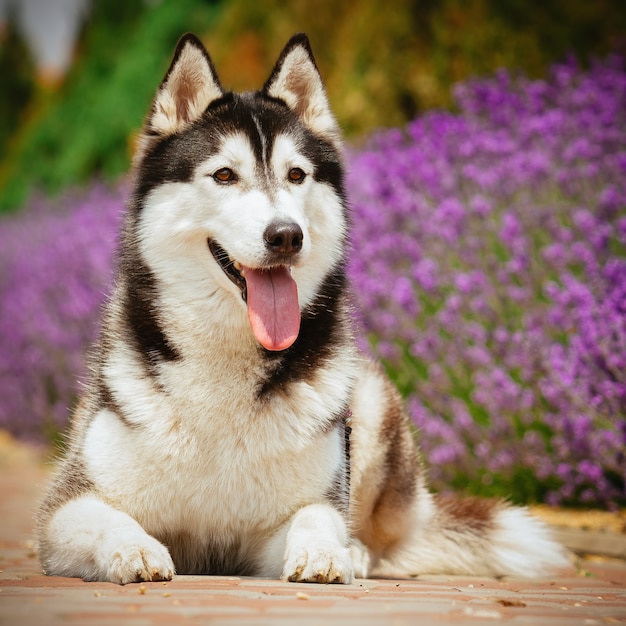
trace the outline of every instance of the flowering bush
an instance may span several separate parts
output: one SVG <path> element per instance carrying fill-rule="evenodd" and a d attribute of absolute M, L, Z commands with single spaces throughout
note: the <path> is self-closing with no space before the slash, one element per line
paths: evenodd
<path fill-rule="evenodd" d="M 353 247 L 349 269 L 364 346 L 382 359 L 406 398 L 408 411 L 421 433 L 421 442 L 435 488 L 510 495 L 515 499 L 614 506 L 626 501 L 626 70 L 620 59 L 611 59 L 584 73 L 569 65 L 556 66 L 547 81 L 514 80 L 505 71 L 491 79 L 466 82 L 455 89 L 460 113 L 428 113 L 403 130 L 381 132 L 364 148 L 349 154 L 348 190 L 353 206 Z M 90 192 L 66 197 L 62 206 L 40 201 L 23 214 L 0 222 L 0 425 L 23 437 L 48 437 L 63 427 L 82 373 L 84 349 L 95 336 L 98 310 L 111 281 L 112 255 L 125 191 L 95 187 Z"/>
<path fill-rule="evenodd" d="M 421 442 L 437 488 L 465 488 L 474 492 L 511 493 L 514 498 L 613 505 L 626 500 L 626 72 L 620 59 L 612 59 L 583 74 L 572 65 L 555 66 L 548 81 L 515 80 L 504 70 L 493 79 L 469 81 L 455 88 L 460 114 L 433 113 L 416 120 L 404 132 L 393 130 L 374 137 L 367 148 L 352 155 L 349 182 L 354 211 L 353 254 L 350 271 L 362 324 L 374 347 L 407 397 L 409 413 L 421 432 Z"/>
<path fill-rule="evenodd" d="M 77 392 L 77 380 L 85 373 L 84 350 L 96 337 L 98 313 L 110 283 L 112 272 L 112 259 L 119 219 L 123 205 L 122 192 L 96 186 L 87 193 L 70 195 L 57 204 L 37 199 L 28 212 L 0 221 L 0 426 L 23 438 L 52 439 L 65 427 L 69 407 Z"/>

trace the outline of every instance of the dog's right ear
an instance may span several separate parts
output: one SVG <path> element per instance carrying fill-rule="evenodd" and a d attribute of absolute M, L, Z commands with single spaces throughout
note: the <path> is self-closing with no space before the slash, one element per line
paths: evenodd
<path fill-rule="evenodd" d="M 339 129 L 332 113 L 323 83 L 315 62 L 308 38 L 304 33 L 298 33 L 290 39 L 283 50 L 273 71 L 263 88 L 263 92 L 269 96 L 281 100 L 314 132 L 339 145 Z"/>
<path fill-rule="evenodd" d="M 158 90 L 146 123 L 145 134 L 166 136 L 177 132 L 190 123 L 200 118 L 210 103 L 221 97 L 224 93 L 213 64 L 207 51 L 199 39 L 194 34 L 186 34 L 179 41 L 171 64 Z"/>

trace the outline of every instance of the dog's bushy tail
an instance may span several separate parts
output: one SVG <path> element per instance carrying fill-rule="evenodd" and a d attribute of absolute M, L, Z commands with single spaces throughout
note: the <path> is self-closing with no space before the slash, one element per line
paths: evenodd
<path fill-rule="evenodd" d="M 552 539 L 550 529 L 526 509 L 510 505 L 506 502 L 473 498 L 459 498 L 435 496 L 423 493 L 415 518 L 414 531 L 407 540 L 396 546 L 375 566 L 373 575 L 412 576 L 420 574 L 449 574 L 496 577 L 504 576 L 527 577 L 546 576 L 558 569 L 571 566 L 565 549 Z"/>

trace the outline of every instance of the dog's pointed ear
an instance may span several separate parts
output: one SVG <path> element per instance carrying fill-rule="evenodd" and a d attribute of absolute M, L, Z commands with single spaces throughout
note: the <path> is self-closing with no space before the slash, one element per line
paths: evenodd
<path fill-rule="evenodd" d="M 324 86 L 312 53 L 308 38 L 303 32 L 293 36 L 286 45 L 282 52 L 270 77 L 265 84 L 262 91 L 267 96 L 281 100 L 300 117 L 304 124 L 314 132 L 334 142 L 338 140 L 339 129 L 331 110 Z"/>
<path fill-rule="evenodd" d="M 166 136 L 175 133 L 191 122 L 200 118 L 210 103 L 224 95 L 224 91 L 221 85 L 210 57 L 200 40 L 194 34 L 186 34 L 179 41 L 170 66 L 156 94 L 146 125 L 146 132 Z"/>

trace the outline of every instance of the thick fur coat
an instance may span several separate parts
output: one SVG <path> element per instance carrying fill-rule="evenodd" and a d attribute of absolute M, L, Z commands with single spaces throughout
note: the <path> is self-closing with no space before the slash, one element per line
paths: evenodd
<path fill-rule="evenodd" d="M 533 576 L 565 563 L 561 548 L 551 541 L 545 528 L 525 511 L 500 502 L 441 498 L 430 494 L 400 397 L 378 368 L 357 352 L 352 334 L 345 272 L 348 217 L 344 187 L 341 137 L 305 35 L 295 35 L 287 44 L 266 84 L 259 92 L 238 94 L 223 89 L 206 49 L 193 35 L 182 38 L 148 115 L 134 161 L 134 185 L 120 241 L 116 282 L 104 313 L 100 340 L 91 353 L 91 379 L 73 416 L 68 447 L 38 515 L 39 551 L 45 573 L 124 583 L 171 579 L 174 573 L 249 575 L 304 581 L 347 583 L 369 575 L 407 576 L 426 572 Z"/>

